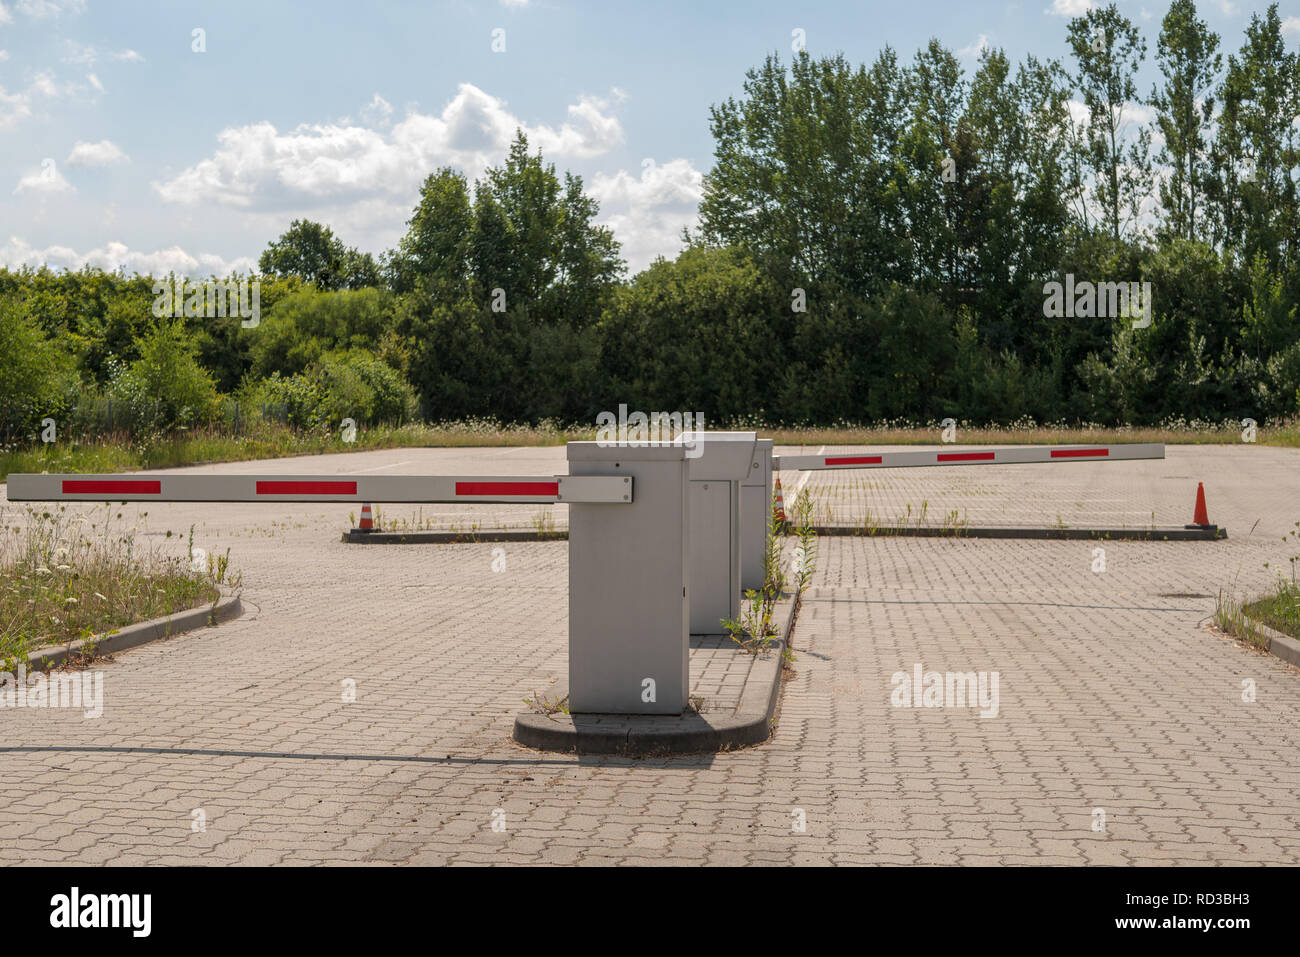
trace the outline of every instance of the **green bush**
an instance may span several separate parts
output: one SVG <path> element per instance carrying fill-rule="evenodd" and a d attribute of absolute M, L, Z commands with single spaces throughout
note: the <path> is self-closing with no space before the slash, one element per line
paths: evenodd
<path fill-rule="evenodd" d="M 248 380 L 239 398 L 255 414 L 260 409 L 275 409 L 290 425 L 309 430 L 334 430 L 345 419 L 351 418 L 358 424 L 399 423 L 410 417 L 415 401 L 414 393 L 398 372 L 364 351 L 326 353 L 300 374 L 285 376 L 275 373 L 263 380 Z"/>
<path fill-rule="evenodd" d="M 29 319 L 22 303 L 10 297 L 0 296 L 0 441 L 9 441 L 31 435 L 38 430 L 42 417 L 51 416 L 59 423 L 67 407 L 67 395 L 70 382 L 75 379 L 71 357 L 49 340 L 37 325 Z"/>
<path fill-rule="evenodd" d="M 376 423 L 380 422 L 401 423 L 411 416 L 415 403 L 414 391 L 398 372 L 370 353 L 360 350 L 355 350 L 348 353 L 325 356 L 317 365 L 317 375 L 326 386 L 338 376 L 359 382 L 369 393 L 358 390 L 354 393 L 360 405 L 351 412 L 341 405 L 337 410 L 342 418 L 349 416 L 360 422 Z"/>
<path fill-rule="evenodd" d="M 391 324 L 391 306 L 388 294 L 377 289 L 367 289 L 356 291 L 322 292 L 306 287 L 286 297 L 265 313 L 259 326 L 242 332 L 248 344 L 251 361 L 250 375 L 260 379 L 277 371 L 286 376 L 302 373 L 329 352 L 361 348 L 375 350 Z"/>
<path fill-rule="evenodd" d="M 316 430 L 322 426 L 321 406 L 322 402 L 318 383 L 305 375 L 282 376 L 277 372 L 262 380 L 247 379 L 239 394 L 239 402 L 248 409 L 244 418 L 251 419 L 260 414 L 276 413 L 292 426 L 303 429 Z"/>
<path fill-rule="evenodd" d="M 116 359 L 108 360 L 109 381 L 107 393 L 115 408 L 114 416 L 132 433 L 190 427 L 209 421 L 217 410 L 218 394 L 211 376 L 198 361 L 196 345 L 186 332 L 180 320 L 163 320 L 154 324 L 138 344 L 140 357 L 128 366 Z"/>

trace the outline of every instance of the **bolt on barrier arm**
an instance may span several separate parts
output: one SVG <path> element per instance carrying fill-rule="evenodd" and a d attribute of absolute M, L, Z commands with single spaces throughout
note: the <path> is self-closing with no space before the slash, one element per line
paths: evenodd
<path fill-rule="evenodd" d="M 333 502 L 434 503 L 592 503 L 631 504 L 634 480 L 629 476 L 364 476 L 292 475 L 214 475 L 164 474 L 160 475 L 12 474 L 8 478 L 9 501 L 185 502 Z"/>
<path fill-rule="evenodd" d="M 992 449 L 972 449 L 956 451 L 920 451 L 781 456 L 773 459 L 772 470 L 797 470 L 801 471 L 849 468 L 885 468 L 963 465 L 998 465 L 1055 463 L 1101 462 L 1165 458 L 1165 446 L 1159 443 L 1133 443 L 1129 444 L 1082 446 L 1039 446 Z"/>

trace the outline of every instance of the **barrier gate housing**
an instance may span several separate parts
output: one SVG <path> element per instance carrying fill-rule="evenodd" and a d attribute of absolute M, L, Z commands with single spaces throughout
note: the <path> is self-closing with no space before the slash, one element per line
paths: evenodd
<path fill-rule="evenodd" d="M 719 633 L 721 618 L 739 616 L 742 588 L 760 587 L 773 474 L 777 471 L 1163 459 L 1163 444 L 1014 448 L 955 452 L 929 451 L 774 457 L 772 441 L 748 432 L 688 433 L 673 442 L 628 444 L 569 442 L 567 448 L 569 474 L 538 476 L 139 475 L 10 474 L 7 493 L 10 501 L 185 502 L 551 503 L 569 505 L 569 708 L 572 713 L 682 714 L 689 697 L 689 635 Z"/>

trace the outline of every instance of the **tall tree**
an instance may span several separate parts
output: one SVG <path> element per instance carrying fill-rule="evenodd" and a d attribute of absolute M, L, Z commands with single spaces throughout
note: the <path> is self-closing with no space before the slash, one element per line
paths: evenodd
<path fill-rule="evenodd" d="M 1215 105 L 1212 88 L 1221 67 L 1222 57 L 1217 53 L 1219 39 L 1197 15 L 1194 0 L 1174 0 L 1163 21 L 1157 49 L 1157 60 L 1164 79 L 1162 86 L 1153 89 L 1151 100 L 1164 141 L 1158 156 L 1159 161 L 1169 167 L 1169 177 L 1159 185 L 1164 217 L 1160 232 L 1169 237 L 1193 240 L 1204 238 L 1207 232 L 1204 223 L 1205 192 L 1212 173 L 1207 136 Z"/>
<path fill-rule="evenodd" d="M 421 186 L 418 203 L 407 223 L 408 230 L 388 262 L 389 282 L 398 293 L 411 292 L 420 284 L 430 291 L 460 287 L 461 293 L 469 275 L 469 253 L 473 223 L 468 183 L 462 173 L 445 166 L 429 175 Z"/>
<path fill-rule="evenodd" d="M 345 246 L 327 226 L 303 219 L 293 221 L 287 231 L 268 245 L 259 260 L 259 269 L 263 275 L 295 276 L 325 291 L 367 288 L 380 282 L 379 268 L 371 255 Z"/>
<path fill-rule="evenodd" d="M 599 204 L 584 194 L 581 179 L 568 173 L 562 181 L 551 164 L 544 164 L 540 152 L 531 156 L 523 132 L 518 132 L 503 165 L 489 169 L 475 187 L 473 232 L 470 241 L 470 259 L 475 277 L 484 290 L 502 289 L 508 302 L 540 305 L 540 316 L 556 318 L 579 301 L 594 305 L 609 289 L 624 269 L 611 229 L 595 224 Z"/>
<path fill-rule="evenodd" d="M 1116 239 L 1133 228 L 1151 191 L 1150 130 L 1144 127 L 1133 130 L 1129 118 L 1139 104 L 1136 77 L 1146 54 L 1146 44 L 1136 26 L 1111 4 L 1103 8 L 1092 8 L 1069 23 L 1068 40 L 1078 66 L 1075 83 L 1082 94 L 1088 114 L 1081 161 L 1091 180 L 1091 194 L 1106 230 Z"/>
<path fill-rule="evenodd" d="M 768 268 L 784 269 L 797 282 L 837 281 L 857 290 L 879 290 L 892 280 L 912 279 L 913 243 L 899 190 L 893 188 L 901 161 L 900 142 L 908 128 L 911 106 L 905 94 L 903 73 L 892 50 L 885 49 L 869 71 L 852 67 L 842 55 L 816 60 L 805 52 L 796 56 L 788 72 L 775 54 L 746 74 L 743 99 L 731 98 L 711 109 L 710 127 L 715 141 L 715 166 L 706 177 L 700 215 L 702 239 L 713 245 L 738 245 L 748 250 Z M 928 169 L 926 178 L 933 192 L 936 169 Z"/>
<path fill-rule="evenodd" d="M 969 275 L 968 248 L 973 236 L 964 235 L 971 205 L 978 202 L 982 174 L 978 141 L 962 123 L 967 85 L 957 58 L 933 38 L 925 49 L 918 51 L 911 67 L 904 73 L 905 95 L 911 106 L 910 126 L 902 148 L 912 174 L 902 180 L 905 209 L 916 245 L 920 282 L 927 284 L 942 283 L 953 300 Z"/>
<path fill-rule="evenodd" d="M 431 412 L 445 416 L 493 414 L 507 421 L 555 417 L 570 421 L 587 413 L 596 337 L 589 334 L 625 268 L 611 230 L 596 223 L 598 204 L 585 194 L 580 177 L 557 175 L 554 166 L 529 153 L 526 138 L 518 132 L 502 165 L 488 169 L 471 192 L 463 175 L 442 168 L 426 180 L 406 235 L 388 262 L 393 282 L 399 292 L 397 328 L 408 348 L 410 377 Z"/>
<path fill-rule="evenodd" d="M 1068 83 L 1058 62 L 1027 58 L 1012 77 L 1009 62 L 1002 51 L 986 50 L 972 84 L 963 126 L 968 125 L 979 145 L 980 170 L 965 195 L 963 242 L 968 251 L 974 299 L 979 331 L 997 351 L 1010 347 L 1036 357 L 1049 341 L 1039 322 L 1041 310 L 1028 310 L 1033 319 L 1027 322 L 1021 301 L 1026 283 L 1054 271 L 1060 260 L 1062 240 L 1069 223 L 1065 163 L 1068 123 Z"/>
<path fill-rule="evenodd" d="M 1276 2 L 1262 16 L 1253 15 L 1245 33 L 1247 38 L 1238 55 L 1228 57 L 1228 69 L 1219 93 L 1223 106 L 1213 153 L 1217 179 L 1215 194 L 1220 242 L 1241 253 L 1248 262 L 1262 255 L 1271 268 L 1300 263 L 1300 209 L 1297 180 L 1300 164 L 1300 132 L 1295 121 L 1300 112 L 1300 56 L 1286 51 Z"/>

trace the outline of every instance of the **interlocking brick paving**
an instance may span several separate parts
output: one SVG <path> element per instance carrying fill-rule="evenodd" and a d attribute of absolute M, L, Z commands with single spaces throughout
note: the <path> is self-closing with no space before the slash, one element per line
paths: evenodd
<path fill-rule="evenodd" d="M 1206 481 L 1211 520 L 1228 527 L 1227 542 L 1150 543 L 826 538 L 795 638 L 798 661 L 784 691 L 776 737 L 766 745 L 731 754 L 633 760 L 532 753 L 508 741 L 521 702 L 566 672 L 566 542 L 505 544 L 507 566 L 491 572 L 493 544 L 350 547 L 337 541 L 352 506 L 203 504 L 148 506 L 147 527 L 159 548 L 180 551 L 193 523 L 196 545 L 222 551 L 245 573 L 247 616 L 229 624 L 138 648 L 105 665 L 105 714 L 0 709 L 5 744 L 54 750 L 0 753 L 0 861 L 10 863 L 1300 863 L 1300 672 L 1223 638 L 1209 628 L 1215 594 L 1260 589 L 1298 552 L 1282 536 L 1300 519 L 1300 451 L 1240 446 L 1171 448 L 1165 462 L 908 470 L 842 497 L 845 516 L 928 500 L 930 513 L 969 507 L 972 521 L 1104 524 L 1154 511 L 1159 525 L 1189 521 L 1196 480 Z M 209 468 L 224 471 L 542 474 L 565 470 L 563 449 L 398 450 Z M 891 706 L 891 675 L 924 670 L 999 673 L 996 717 L 972 709 Z M 886 473 L 812 473 L 806 487 L 819 501 Z M 481 523 L 528 520 L 532 506 L 483 506 Z M 87 751 L 87 747 L 190 749 L 194 753 Z M 792 833 L 793 808 L 806 812 L 807 832 Z M 356 680 L 356 702 L 344 703 L 341 682 Z M 493 811 L 504 810 L 505 831 L 492 831 Z M 1253 704 L 1242 700 L 1244 678 L 1257 692 Z"/>

